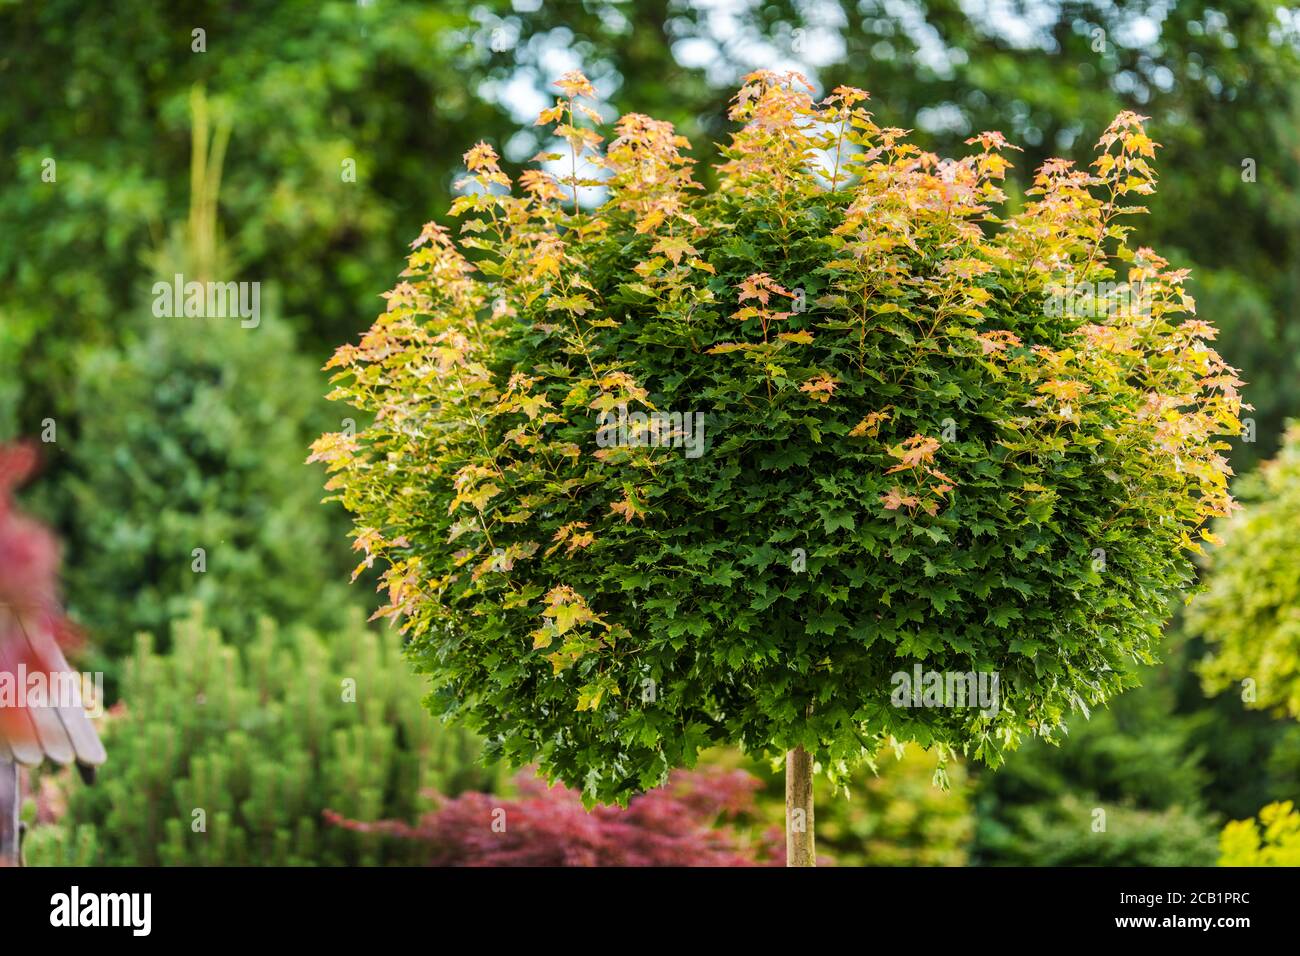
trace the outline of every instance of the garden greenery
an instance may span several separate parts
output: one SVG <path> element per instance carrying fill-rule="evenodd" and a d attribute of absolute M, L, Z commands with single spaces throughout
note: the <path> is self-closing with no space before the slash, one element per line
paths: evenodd
<path fill-rule="evenodd" d="M 327 632 L 260 619 L 253 634 L 228 641 L 197 601 L 172 626 L 170 653 L 158 653 L 153 635 L 142 632 L 126 665 L 122 701 L 103 725 L 109 758 L 93 787 L 68 788 L 68 771 L 49 774 L 39 792 L 61 809 L 31 831 L 24 849 L 32 865 L 187 866 L 410 865 L 424 860 L 421 850 L 329 826 L 326 810 L 367 821 L 387 817 L 410 821 L 426 810 L 425 790 L 452 797 L 468 790 L 495 789 L 506 781 L 500 769 L 479 767 L 480 741 L 461 729 L 437 727 L 420 709 L 417 680 L 403 664 L 397 634 L 377 634 L 363 625 L 361 612 L 352 613 Z"/>
<path fill-rule="evenodd" d="M 1258 823 L 1253 819 L 1229 822 L 1220 836 L 1219 866 L 1281 866 L 1294 867 L 1300 865 L 1300 815 L 1291 801 L 1271 803 L 1260 811 Z"/>
<path fill-rule="evenodd" d="M 300 461 L 310 422 L 322 422 L 321 410 L 311 401 L 312 368 L 293 352 L 293 336 L 277 316 L 266 316 L 254 335 L 231 319 L 164 319 L 117 349 L 90 350 L 80 363 L 75 397 L 83 411 L 78 436 L 65 453 L 70 475 L 51 497 L 46 511 L 65 516 L 69 552 L 79 555 L 66 572 L 70 608 L 93 632 L 106 658 L 95 663 L 116 678 L 139 630 L 152 631 L 165 649 L 168 624 L 183 615 L 195 599 L 207 606 L 210 621 L 236 642 L 253 633 L 259 615 L 323 626 L 341 617 L 346 607 L 347 545 L 331 548 L 331 518 L 320 506 Z"/>
<path fill-rule="evenodd" d="M 1237 688 L 1248 706 L 1276 711 L 1300 719 L 1300 431 L 1300 425 L 1289 428 L 1280 454 L 1239 483 L 1246 509 L 1218 527 L 1225 543 L 1213 552 L 1207 574 L 1207 591 L 1189 607 L 1188 630 L 1209 642 L 1212 654 L 1203 662 L 1202 671 L 1207 691 L 1214 693 Z"/>
<path fill-rule="evenodd" d="M 204 605 L 208 620 L 237 642 L 254 632 L 262 615 L 318 626 L 332 626 L 345 612 L 348 596 L 340 575 L 349 559 L 301 466 L 301 446 L 328 421 L 313 364 L 300 354 L 293 332 L 271 303 L 254 330 L 231 307 L 227 316 L 188 314 L 179 294 L 163 315 L 156 314 L 157 298 L 117 325 L 118 346 L 81 349 L 74 361 L 75 383 L 64 395 L 78 410 L 70 442 L 52 444 L 61 477 L 39 504 L 60 521 L 70 555 L 66 578 L 70 610 L 97 640 L 92 665 L 107 672 L 113 691 L 138 631 L 150 631 L 165 648 L 170 626 L 197 600 Z M 230 126 L 198 86 L 190 93 L 192 186 L 188 219 L 174 224 L 147 260 L 152 274 L 168 289 L 177 275 L 211 289 L 212 278 L 234 274 L 231 253 L 221 238 L 218 199 Z"/>
<path fill-rule="evenodd" d="M 1134 684 L 1139 663 L 1152 661 L 1171 593 L 1188 585 L 1206 520 L 1230 511 L 1223 437 L 1239 432 L 1239 381 L 1208 344 L 1215 334 L 1182 288 L 1187 273 L 1129 242 L 1131 199 L 1154 191 L 1153 144 L 1137 115 L 1123 112 L 1105 132 L 1091 172 L 1056 159 L 1040 168 L 1023 208 L 1009 210 L 1000 186 L 1014 148 L 992 131 L 969 139 L 970 155 L 945 161 L 872 122 L 864 92 L 841 86 L 818 104 L 801 75 L 751 74 L 729 113 L 742 127 L 723 148 L 716 192 L 697 187 L 685 142 L 667 123 L 627 114 L 604 152 L 593 86 L 578 72 L 558 81 L 563 96 L 537 120 L 562 144 L 513 184 L 486 143 L 467 152 L 460 243 L 440 224 L 427 225 L 374 327 L 332 358 L 336 397 L 374 417 L 360 433 L 323 435 L 312 451 L 333 473 L 328 486 L 356 518 L 355 547 L 384 568 L 388 615 L 402 620 L 413 658 L 433 683 L 429 706 L 486 734 L 492 751 L 580 788 L 588 801 L 625 801 L 713 743 L 732 742 L 763 756 L 805 747 L 834 780 L 891 738 L 996 763 L 1026 735 L 1056 736 L 1067 718 Z M 998 707 L 893 706 L 891 674 L 925 672 L 999 675 Z M 695 458 L 684 445 L 685 414 L 704 415 L 705 450 Z"/>

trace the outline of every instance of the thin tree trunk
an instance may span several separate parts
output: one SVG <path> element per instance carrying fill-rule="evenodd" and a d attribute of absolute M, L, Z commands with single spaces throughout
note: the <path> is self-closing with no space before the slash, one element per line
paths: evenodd
<path fill-rule="evenodd" d="M 786 809 L 787 867 L 810 867 L 816 865 L 814 825 L 813 776 L 813 762 L 810 755 L 801 746 L 787 753 L 786 770 Z"/>

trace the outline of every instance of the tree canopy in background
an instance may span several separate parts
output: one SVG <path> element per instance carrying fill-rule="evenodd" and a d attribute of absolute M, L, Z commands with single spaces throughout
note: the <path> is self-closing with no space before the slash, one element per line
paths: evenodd
<path fill-rule="evenodd" d="M 281 285 L 285 312 L 314 354 L 362 327 L 386 281 L 388 236 L 410 234 L 448 203 L 465 130 L 496 145 L 513 173 L 543 144 L 531 126 L 550 79 L 582 64 L 617 114 L 635 110 L 669 120 L 694 141 L 722 139 L 727 92 L 753 67 L 804 68 L 826 90 L 845 82 L 877 94 L 881 124 L 916 124 L 920 144 L 947 154 L 971 132 L 996 128 L 1027 149 L 1011 178 L 1022 185 L 1047 155 L 1087 156 L 1094 134 L 1123 108 L 1151 115 L 1151 136 L 1165 145 L 1159 212 L 1138 235 L 1195 270 L 1191 291 L 1225 332 L 1224 358 L 1251 373 L 1259 443 L 1237 449 L 1239 467 L 1276 447 L 1284 414 L 1300 405 L 1300 326 L 1289 320 L 1300 274 L 1300 186 L 1296 19 L 1284 8 L 1259 0 L 1200 3 L 771 1 L 767 3 L 611 2 L 439 2 L 189 4 L 184 10 L 128 1 L 91 14 L 71 0 L 0 9 L 0 74 L 7 92 L 0 114 L 0 150 L 12 173 L 0 191 L 0 218 L 19 225 L 0 236 L 0 276 L 5 282 L 0 367 L 24 368 L 26 382 L 0 385 L 0 430 L 27 430 L 54 410 L 71 412 L 57 390 L 32 383 L 68 372 L 61 355 L 69 341 L 108 342 L 140 279 L 140 257 L 185 204 L 188 164 L 185 104 L 192 84 L 201 83 L 231 111 L 234 126 L 222 210 L 243 276 Z M 57 161 L 58 189 L 40 179 L 46 157 Z M 357 182 L 345 182 L 339 171 L 346 159 L 356 160 Z M 206 53 L 192 52 L 193 29 L 206 30 Z M 36 334 L 59 317 L 58 340 Z"/>

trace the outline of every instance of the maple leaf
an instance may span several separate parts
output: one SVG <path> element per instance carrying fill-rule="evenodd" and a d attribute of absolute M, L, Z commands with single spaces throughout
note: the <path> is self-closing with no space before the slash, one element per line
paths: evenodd
<path fill-rule="evenodd" d="M 577 521 L 562 525 L 555 533 L 553 539 L 556 543 L 544 553 L 549 556 L 562 546 L 566 546 L 566 554 L 571 554 L 576 550 L 588 547 L 594 543 L 594 534 L 589 531 L 578 530 L 588 528 L 587 522 Z"/>
<path fill-rule="evenodd" d="M 571 70 L 564 74 L 553 84 L 568 96 L 573 97 L 582 96 L 590 98 L 597 98 L 597 91 L 581 70 Z"/>
<path fill-rule="evenodd" d="M 831 95 L 823 99 L 823 104 L 828 105 L 837 103 L 847 106 L 870 99 L 870 95 L 867 91 L 845 85 L 841 85 L 834 88 Z"/>
<path fill-rule="evenodd" d="M 642 504 L 635 494 L 631 489 L 625 489 L 624 498 L 611 504 L 610 513 L 622 515 L 625 523 L 630 523 L 634 517 L 644 521 L 646 512 Z"/>
<path fill-rule="evenodd" d="M 562 101 L 557 101 L 554 106 L 541 110 L 534 125 L 547 125 L 557 122 L 562 118 L 566 108 L 566 104 Z"/>
<path fill-rule="evenodd" d="M 779 294 L 793 299 L 795 295 L 776 282 L 766 273 L 756 273 L 750 275 L 740 283 L 739 292 L 737 302 L 743 302 L 755 298 L 764 306 L 768 305 L 772 294 Z"/>
<path fill-rule="evenodd" d="M 675 265 L 679 265 L 683 257 L 687 255 L 697 255 L 698 251 L 692 244 L 683 237 L 675 236 L 664 236 L 659 239 L 651 249 L 652 253 L 664 253 Z"/>
<path fill-rule="evenodd" d="M 498 156 L 493 147 L 483 141 L 481 141 L 463 155 L 467 169 L 471 171 L 485 171 L 492 172 L 499 171 Z"/>
<path fill-rule="evenodd" d="M 900 459 L 900 463 L 888 469 L 886 473 L 890 474 L 900 471 L 913 469 L 932 460 L 936 451 L 940 446 L 940 442 L 936 439 L 917 434 L 889 450 L 891 456 Z"/>
<path fill-rule="evenodd" d="M 837 387 L 837 380 L 827 373 L 822 373 L 806 381 L 800 385 L 800 391 L 805 392 L 818 402 L 827 403 Z"/>
<path fill-rule="evenodd" d="M 901 507 L 914 507 L 919 503 L 919 499 L 914 495 L 905 494 L 896 486 L 879 498 L 886 510 L 896 510 Z"/>
<path fill-rule="evenodd" d="M 1021 340 L 1011 332 L 1002 330 L 996 330 L 979 334 L 977 337 L 981 345 L 982 354 L 987 355 L 991 353 L 1004 351 L 1011 346 L 1021 346 Z"/>
<path fill-rule="evenodd" d="M 886 411 L 876 411 L 868 414 L 849 432 L 850 437 L 874 437 L 877 433 L 881 424 L 890 419 L 891 415 Z"/>

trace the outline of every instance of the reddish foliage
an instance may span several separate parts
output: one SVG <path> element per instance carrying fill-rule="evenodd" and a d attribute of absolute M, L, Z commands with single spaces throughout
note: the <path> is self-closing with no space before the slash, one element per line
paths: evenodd
<path fill-rule="evenodd" d="M 400 821 L 361 822 L 345 819 L 331 810 L 324 813 L 329 822 L 353 830 L 427 842 L 431 847 L 430 866 L 747 866 L 784 864 L 784 846 L 778 833 L 767 833 L 761 846 L 749 846 L 729 822 L 751 810 L 758 781 L 746 772 L 713 770 L 706 772 L 675 772 L 666 786 L 632 798 L 627 808 L 598 806 L 589 812 L 584 809 L 577 793 L 562 786 L 549 787 L 525 771 L 516 780 L 521 795 L 513 800 L 485 793 L 467 793 L 450 800 L 444 799 L 414 826 Z"/>
<path fill-rule="evenodd" d="M 56 584 L 59 565 L 59 551 L 56 539 L 45 527 L 18 512 L 12 501 L 13 490 L 35 470 L 36 458 L 34 450 L 26 445 L 0 446 L 0 673 L 18 675 L 20 666 L 28 672 L 53 670 L 56 662 L 40 659 L 26 637 L 40 628 L 64 642 L 72 636 L 72 628 L 59 609 Z M 28 739 L 31 735 L 30 724 L 20 707 L 2 706 L 0 710 L 0 734 L 10 739 Z"/>

